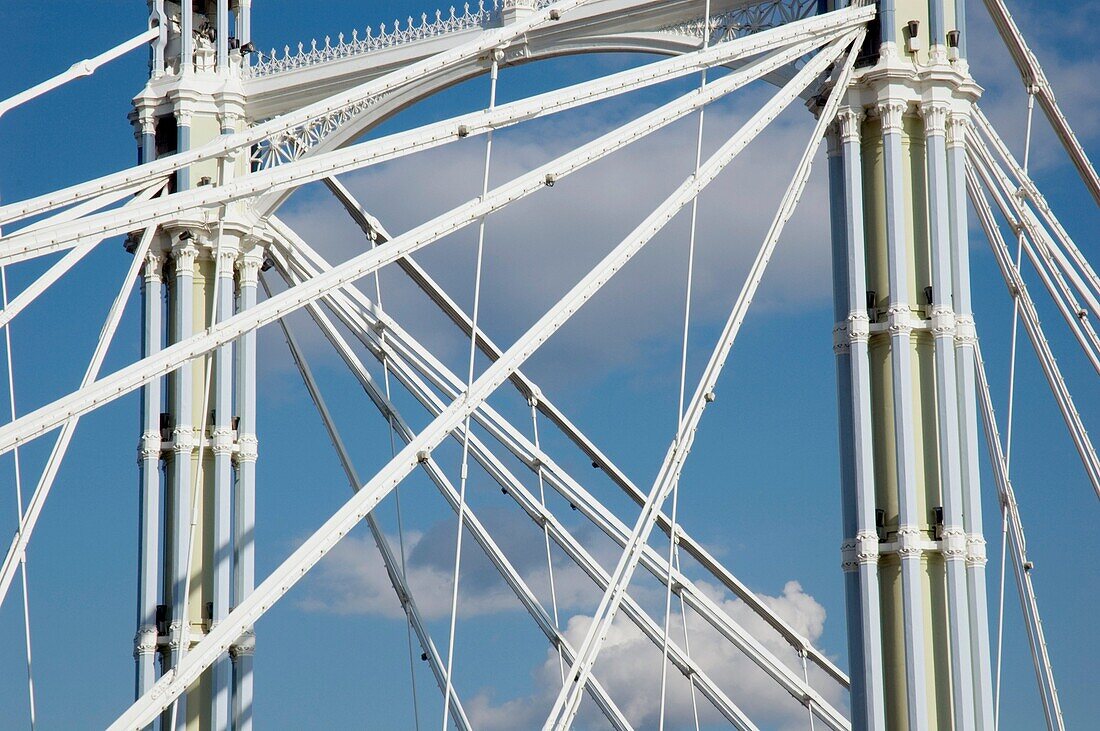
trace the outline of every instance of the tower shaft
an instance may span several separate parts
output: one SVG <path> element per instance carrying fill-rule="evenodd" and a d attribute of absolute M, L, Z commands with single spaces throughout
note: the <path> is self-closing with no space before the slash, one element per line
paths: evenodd
<path fill-rule="evenodd" d="M 963 0 L 886 0 L 880 3 L 879 37 L 869 50 L 876 54 L 854 80 L 830 152 L 836 290 L 838 389 L 840 403 L 845 541 L 843 548 L 852 670 L 854 728 L 879 729 L 993 729 L 977 453 L 977 428 L 973 370 L 974 327 L 970 307 L 963 155 L 971 105 L 978 96 L 962 54 Z"/>
<path fill-rule="evenodd" d="M 141 695 L 156 681 L 155 654 L 160 653 L 162 672 L 171 668 L 253 588 L 255 461 L 255 340 L 251 334 L 183 366 L 143 390 L 140 573 L 136 692 Z M 134 101 L 141 160 L 184 151 L 245 127 L 240 33 L 247 33 L 249 4 L 241 0 L 154 0 L 150 3 L 151 23 L 164 29 L 153 49 L 149 82 Z M 255 303 L 256 279 L 263 256 L 262 243 L 251 236 L 253 225 L 245 203 L 230 203 L 211 215 L 188 214 L 161 228 L 146 261 L 142 344 L 146 353 L 187 338 Z M 251 635 L 250 631 L 165 713 L 161 727 L 199 731 L 251 728 Z M 179 170 L 172 185 L 175 190 L 224 184 L 249 170 L 246 153 L 201 163 Z"/>

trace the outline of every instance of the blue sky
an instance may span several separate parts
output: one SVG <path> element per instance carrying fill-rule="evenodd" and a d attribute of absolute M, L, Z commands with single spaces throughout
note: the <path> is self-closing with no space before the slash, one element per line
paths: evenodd
<path fill-rule="evenodd" d="M 684 478 L 680 512 L 685 526 L 755 590 L 769 597 L 843 666 L 846 662 L 839 553 L 839 499 L 825 182 L 820 156 L 810 189 L 789 229 L 719 385 L 720 400 L 708 411 Z M 30 597 L 40 729 L 96 727 L 111 721 L 130 700 L 136 579 L 137 398 L 132 396 L 84 418 L 29 551 Z M 379 578 L 368 533 L 357 532 L 258 624 L 256 718 L 263 728 L 337 727 L 410 728 L 408 657 L 398 605 Z M 648 487 L 671 436 L 676 408 L 686 217 L 681 216 L 524 369 L 640 484 Z M 507 345 L 673 188 L 690 169 L 694 121 L 687 120 L 489 221 L 484 322 L 492 337 Z M 1095 500 L 1028 345 L 1021 347 L 1013 473 L 1067 726 L 1081 727 L 1100 714 L 1091 679 L 1100 645 L 1092 622 L 1100 581 L 1089 560 L 1100 554 Z M 0 119 L 0 197 L 14 201 L 128 165 L 135 157 L 126 114 L 146 72 L 139 52 Z M 276 329 L 262 331 L 258 574 L 265 575 L 348 496 L 346 482 Z M 810 116 L 795 107 L 701 198 L 699 264 L 688 378 L 696 378 L 810 130 Z M 516 727 L 544 702 L 541 680 L 557 665 L 527 617 L 472 550 L 467 561 L 457 647 L 458 690 L 489 727 Z M 130 257 L 111 239 L 13 324 L 18 411 L 22 414 L 76 387 Z M 138 32 L 144 26 L 144 2 L 26 3 L 0 0 L 0 41 L 6 55 L 0 99 Z M 477 193 L 482 142 L 474 140 L 346 177 L 347 184 L 394 231 L 402 231 Z M 1100 157 L 1100 102 L 1086 2 L 1064 3 L 1056 27 L 1039 1 L 1011 2 L 1088 151 Z M 498 183 L 686 89 L 686 81 L 499 134 L 492 179 Z M 253 19 L 258 47 L 281 46 L 431 9 L 419 0 L 355 3 L 257 0 Z M 432 592 L 449 567 L 454 519 L 425 478 L 413 476 L 402 491 L 414 578 L 422 582 L 437 645 L 446 638 L 446 605 Z M 370 474 L 390 456 L 385 424 L 302 317 L 292 318 L 362 474 Z M 978 3 L 972 3 L 971 48 L 974 75 L 987 91 L 983 107 L 1017 151 L 1025 115 L 1019 79 Z M 1033 163 L 1039 183 L 1086 254 L 1096 261 L 1097 212 L 1038 115 Z M 1011 309 L 985 242 L 974 236 L 974 283 L 978 322 L 999 412 L 1004 412 Z M 470 501 L 542 597 L 546 593 L 539 532 L 475 469 Z M 1037 729 L 1043 722 L 1012 583 L 1006 602 L 1003 720 L 1005 729 Z M 347 258 L 362 244 L 323 189 L 305 188 L 279 214 L 334 261 Z M 0 609 L 0 729 L 26 727 L 25 674 L 18 586 Z M 641 62 L 644 58 L 589 56 L 503 71 L 499 95 L 511 99 Z M 388 309 L 458 371 L 464 345 L 396 273 L 381 279 Z M 1056 353 L 1087 425 L 1100 419 L 1100 390 L 1052 307 L 1036 296 Z M 420 259 L 461 303 L 471 301 L 472 230 L 427 250 Z M 486 82 L 477 79 L 396 117 L 385 128 L 410 126 L 485 104 Z M 753 86 L 708 115 L 706 147 L 713 150 L 769 91 Z M 568 616 L 590 614 L 598 597 L 555 556 Z M 139 355 L 135 298 L 104 369 L 116 370 Z M 995 607 L 999 552 L 997 507 L 988 478 L 986 508 L 991 607 Z M 549 451 L 587 484 L 592 468 L 544 423 L 541 436 Z M 16 524 L 11 457 L 0 457 L 0 527 Z M 420 661 L 416 661 L 421 722 L 438 725 L 440 702 Z M 562 504 L 554 505 L 595 555 L 611 561 L 609 547 Z M 790 725 L 791 710 L 762 691 L 759 708 L 768 729 Z M 24 450 L 24 491 L 31 489 L 52 438 Z M 605 479 L 588 486 L 630 524 L 634 511 Z M 492 403 L 528 430 L 523 404 L 504 391 Z M 760 681 L 730 658 L 726 674 L 751 697 Z M 8 272 L 16 292 L 46 266 L 39 261 Z M 639 595 L 658 611 L 661 587 L 638 580 Z M 415 428 L 428 422 L 410 398 L 397 402 Z M 457 476 L 458 452 L 451 445 L 438 454 L 442 465 Z M 387 500 L 379 517 L 394 535 L 393 501 Z M 650 678 L 625 677 L 618 681 L 651 693 Z M 718 666 L 725 657 L 702 641 L 697 649 Z M 624 667 L 635 646 L 625 640 L 616 657 Z"/>

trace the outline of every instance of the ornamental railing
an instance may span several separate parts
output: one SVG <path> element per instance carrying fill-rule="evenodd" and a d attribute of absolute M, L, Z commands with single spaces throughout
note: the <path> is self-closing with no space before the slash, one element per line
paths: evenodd
<path fill-rule="evenodd" d="M 510 4 L 531 3 L 537 10 L 551 5 L 555 0 L 480 0 L 474 8 L 468 2 L 459 10 L 452 6 L 447 13 L 438 9 L 433 17 L 426 13 L 420 16 L 419 23 L 410 15 L 404 22 L 397 18 L 389 27 L 384 23 L 376 29 L 368 26 L 362 36 L 356 28 L 349 38 L 340 32 L 335 41 L 328 35 L 321 41 L 314 39 L 308 44 L 298 43 L 296 49 L 286 44 L 281 53 L 273 47 L 268 53 L 261 53 L 258 59 L 245 73 L 252 78 L 263 77 L 357 56 L 418 41 L 470 30 L 487 28 L 499 20 L 502 8 Z M 711 17 L 712 42 L 736 38 L 814 15 L 818 4 L 817 0 L 763 0 L 754 4 Z M 701 17 L 659 29 L 660 31 L 701 38 L 705 19 Z"/>

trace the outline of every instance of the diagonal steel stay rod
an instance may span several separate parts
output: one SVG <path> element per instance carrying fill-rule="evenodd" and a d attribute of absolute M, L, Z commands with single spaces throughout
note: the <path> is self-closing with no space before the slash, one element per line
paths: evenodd
<path fill-rule="evenodd" d="M 228 318 L 200 333 L 163 349 L 0 428 L 0 455 L 40 435 L 75 415 L 85 413 L 124 395 L 147 381 L 170 372 L 182 364 L 286 315 L 332 290 L 369 274 L 381 267 L 436 241 L 509 204 L 526 197 L 627 145 L 681 118 L 708 101 L 730 92 L 752 80 L 748 73 L 734 72 L 713 84 L 704 91 L 694 90 L 657 109 L 492 190 L 488 195 L 473 199 L 394 239 L 389 245 L 356 256 L 318 277 L 279 294 L 258 306 Z"/>
<path fill-rule="evenodd" d="M 759 130 L 751 127 L 742 129 L 723 149 L 727 154 L 707 164 L 704 173 L 688 181 L 617 246 L 541 318 L 497 362 L 489 366 L 464 395 L 445 410 L 274 571 L 251 595 L 242 601 L 222 622 L 215 626 L 179 664 L 113 723 L 111 729 L 142 728 L 196 680 L 237 638 L 244 629 L 251 626 L 361 520 L 463 420 L 490 396 L 504 381 L 656 235 L 674 214 L 718 174 Z M 230 338 L 298 309 L 328 292 L 416 249 L 424 232 L 440 225 L 436 220 L 395 239 L 390 245 L 369 251 L 308 282 L 292 288 L 206 331 L 116 374 L 95 389 L 116 395 L 136 386 L 172 364 L 173 359 L 182 362 L 220 344 L 219 338 Z M 778 96 L 789 96 L 790 87 L 802 88 L 819 74 L 851 38 L 847 38 L 815 56 Z M 522 185 L 507 184 L 505 193 L 512 200 L 545 184 L 545 176 L 572 171 L 558 161 L 520 179 Z M 492 194 L 460 207 L 479 217 L 491 211 L 494 199 L 503 196 Z M 0 430 L 0 445 L 12 439 L 22 423 L 36 420 L 26 417 Z M 756 125 L 779 115 L 774 102 L 752 118 Z M 581 150 L 608 146 L 607 136 Z M 67 400 L 76 406 L 82 395 Z M 609 134 L 612 140 L 622 131 Z M 443 228 L 453 230 L 457 223 Z"/>
<path fill-rule="evenodd" d="M 970 159 L 991 194 L 1004 219 L 1019 233 L 1021 245 L 1061 314 L 1096 372 L 1100 375 L 1100 340 L 1081 306 L 1062 276 L 1050 253 L 1053 243 L 1040 232 L 1036 232 L 1027 222 L 1027 212 L 1006 186 L 1007 182 L 1003 173 L 982 147 L 972 145 Z M 1019 261 L 1014 264 L 1019 268 Z"/>
<path fill-rule="evenodd" d="M 100 244 L 104 240 L 94 236 L 79 241 L 70 251 L 11 300 L 0 312 L 0 327 L 4 326 L 13 319 L 24 309 L 32 303 L 45 291 Z M 165 182 L 159 181 L 143 191 L 123 208 L 152 198 L 164 188 Z"/>
<path fill-rule="evenodd" d="M 245 150 L 271 136 L 285 132 L 338 111 L 360 104 L 423 77 L 477 57 L 532 30 L 551 22 L 552 12 L 561 15 L 582 5 L 589 0 L 560 0 L 541 9 L 526 19 L 483 33 L 475 40 L 408 65 L 383 76 L 363 83 L 347 91 L 331 96 L 291 113 L 286 114 L 242 132 L 221 136 L 206 144 L 194 149 L 31 199 L 0 208 L 0 225 L 58 206 L 75 202 L 85 197 L 136 184 L 169 174 L 185 166 Z"/>
<path fill-rule="evenodd" d="M 1008 175 L 993 157 L 991 150 L 979 140 L 970 137 L 968 144 L 971 154 L 981 159 L 987 172 L 996 180 L 1004 194 L 1011 202 L 1016 226 L 1030 236 L 1035 245 L 1041 248 L 1044 258 L 1053 260 L 1055 274 L 1062 280 L 1061 272 L 1068 276 L 1077 291 L 1086 301 L 1094 317 L 1100 317 L 1100 301 L 1098 297 L 1100 282 L 1085 259 L 1070 241 L 1069 249 L 1076 252 L 1084 264 L 1079 271 L 1057 244 L 1023 199 L 1030 198 L 1026 188 L 1015 189 Z M 1091 281 L 1087 283 L 1082 277 L 1082 272 Z"/>
<path fill-rule="evenodd" d="M 843 672 L 710 554 L 680 526 L 677 531 L 680 548 L 690 555 L 800 652 L 804 654 L 846 689 L 850 680 Z M 533 381 L 517 370 L 511 379 L 524 398 L 534 398 L 538 409 L 562 430 L 593 462 L 601 467 L 638 504 L 644 503 L 645 494 L 576 427 L 563 414 Z M 403 257 L 397 264 L 468 337 L 472 328 L 469 317 L 412 257 Z M 338 180 L 329 177 L 325 182 L 367 236 L 380 243 L 392 238 L 381 223 L 364 209 Z M 526 464 L 547 467 L 549 458 L 517 432 L 497 437 Z M 275 219 L 280 234 L 301 253 L 312 256 L 322 270 L 328 266 L 284 225 Z M 628 528 L 610 513 L 610 519 L 593 516 L 593 521 L 611 537 L 621 533 L 620 543 L 628 534 Z M 493 362 L 504 352 L 480 329 L 478 335 L 479 348 Z M 389 326 L 404 344 L 413 339 L 393 322 Z M 667 534 L 671 522 L 663 512 L 658 515 L 658 524 Z M 366 300 L 361 307 L 368 317 L 372 311 L 372 304 Z M 560 482 L 554 487 L 560 492 L 571 488 Z M 558 467 L 559 480 L 572 480 Z M 575 494 L 567 497 L 575 504 L 582 502 Z M 438 372 L 446 369 L 440 363 L 431 370 Z M 351 288 L 344 290 L 352 297 L 357 290 Z M 683 584 L 687 578 L 678 576 L 677 581 Z M 492 432 L 494 425 L 485 425 Z M 456 380 L 451 387 L 459 388 Z"/>
<path fill-rule="evenodd" d="M 468 505 L 463 516 L 463 522 L 481 548 L 554 647 L 571 657 L 573 652 L 564 636 L 557 629 L 541 604 L 483 526 Z M 415 436 L 392 403 L 377 386 L 367 370 L 318 305 L 314 303 L 306 307 L 309 314 L 360 383 L 370 400 L 384 417 L 392 419 L 395 432 L 407 443 Z M 435 460 L 429 457 L 421 466 L 451 507 L 457 511 L 459 495 Z M 593 698 L 613 726 L 621 731 L 631 728 L 629 723 L 600 684 L 596 682 L 591 690 Z M 436 678 L 442 693 L 446 687 L 445 674 L 442 658 L 437 658 L 438 666 Z M 281 275 L 288 284 L 294 279 L 281 265 L 277 264 Z M 341 441 L 337 449 L 346 455 Z M 329 433 L 335 433 L 335 426 L 331 425 Z M 331 416 L 327 416 L 326 424 L 331 424 Z M 399 570 L 397 563 L 393 562 L 394 570 Z M 339 440 L 336 433 L 334 444 Z"/>
<path fill-rule="evenodd" d="M 563 550 L 603 591 L 607 587 L 608 575 L 583 547 L 531 493 L 483 442 L 471 433 L 470 438 L 471 454 L 494 480 L 541 527 L 550 530 L 551 536 Z M 376 357 L 387 356 L 392 371 L 413 396 L 427 408 L 432 416 L 440 414 L 446 405 L 410 369 L 400 356 L 384 352 L 383 347 L 366 335 L 372 328 L 363 322 L 357 308 L 334 295 L 327 303 L 340 318 Z M 671 650 L 674 664 L 686 676 L 693 676 L 706 697 L 726 719 L 743 729 L 755 728 L 752 723 L 703 671 L 685 650 L 672 643 Z M 627 597 L 623 613 L 659 648 L 661 640 L 661 629 L 632 598 Z M 589 495 L 573 497 L 566 491 L 567 499 L 575 499 L 579 510 L 587 514 Z M 345 356 L 345 360 L 366 387 L 360 368 Z M 748 634 L 729 620 L 738 638 Z M 290 267 L 291 262 L 281 262 L 281 254 L 276 254 L 278 268 Z M 389 406 L 378 406 L 385 414 L 397 415 Z M 449 493 L 453 506 L 457 506 L 457 495 L 452 488 Z M 668 570 L 655 567 L 651 569 L 655 576 L 662 575 Z M 571 663 L 575 655 L 571 647 L 564 657 Z M 464 430 L 461 425 L 451 438 L 460 439 Z M 673 577 L 687 585 L 689 580 L 677 573 Z M 556 465 L 547 457 L 547 469 L 556 469 Z M 460 392 L 461 382 L 456 380 L 456 395 Z M 715 626 L 722 632 L 724 627 L 720 623 Z M 327 334 L 332 330 L 323 326 Z M 542 625 L 542 617 L 535 617 Z M 626 536 L 625 525 L 621 532 Z"/>
<path fill-rule="evenodd" d="M 821 53 L 805 66 L 792 83 L 797 83 L 807 71 L 812 82 L 824 69 L 814 66 L 818 60 L 834 61 L 850 42 L 852 46 L 816 124 L 812 135 L 765 239 L 765 243 L 753 264 L 748 277 L 730 315 L 718 344 L 706 367 L 632 532 L 580 650 L 580 656 L 570 668 L 569 676 L 573 682 L 563 687 L 544 725 L 544 731 L 563 731 L 571 725 L 579 706 L 579 693 L 591 672 L 655 522 L 656 514 L 681 472 L 705 406 L 712 398 L 715 385 L 786 222 L 793 213 L 809 175 L 814 154 L 828 126 L 835 117 L 841 100 L 848 87 L 865 31 L 861 30 Z"/>
<path fill-rule="evenodd" d="M 435 416 L 447 405 L 413 372 L 414 368 L 429 377 L 445 399 L 459 398 L 464 387 L 458 376 L 438 362 L 356 288 L 350 286 L 324 300 L 343 323 L 379 361 L 385 360 L 404 387 Z M 724 638 L 731 642 L 800 703 L 821 710 L 822 718 L 834 729 L 850 729 L 845 717 L 828 704 L 825 699 L 736 622 L 676 567 L 673 572 L 675 591 Z M 531 468 L 542 467 L 546 482 L 611 539 L 623 547 L 630 536 L 629 528 L 589 493 L 552 459 L 485 403 L 473 415 L 479 424 L 511 453 Z M 292 278 L 304 278 L 317 275 L 318 267 L 328 266 L 304 241 L 277 219 L 273 219 L 273 260 L 281 270 L 293 270 Z M 471 443 L 486 456 L 479 461 L 489 474 L 518 502 L 515 491 L 525 490 L 496 457 L 475 437 Z M 669 569 L 665 559 L 647 545 L 643 550 L 641 564 L 658 580 L 665 581 Z M 384 343 L 377 334 L 381 329 L 389 334 Z M 624 610 L 631 615 L 628 596 Z M 590 573 L 590 577 L 599 584 L 599 575 Z M 569 553 L 570 547 L 559 543 Z M 533 518 L 536 514 L 524 507 Z"/>
<path fill-rule="evenodd" d="M 976 346 L 975 367 L 987 445 L 1001 504 L 1005 507 L 1009 519 L 1008 529 L 1015 576 L 1034 666 L 1049 731 L 1064 731 L 1061 709 L 1031 576 L 1027 557 L 1025 536 L 1017 502 L 1008 472 L 1008 465 L 1003 452 L 980 346 Z"/>
<path fill-rule="evenodd" d="M 1100 295 L 1100 277 L 1073 241 L 1028 173 L 1013 156 L 1008 147 L 979 107 L 974 106 L 972 117 L 976 127 L 986 139 L 989 149 L 996 152 L 998 156 L 1011 171 L 1019 185 L 1021 194 L 1027 196 L 1069 256 L 1090 283 L 1094 291 Z"/>
<path fill-rule="evenodd" d="M 1033 90 L 1051 125 L 1096 203 L 1100 206 L 1100 178 L 1057 102 L 1052 87 L 1035 55 L 1027 45 L 1025 40 L 1003 0 L 985 0 L 985 5 L 993 22 L 1006 45 L 1023 78 L 1025 86 Z"/>
<path fill-rule="evenodd" d="M 1023 280 L 1012 259 L 1007 246 L 993 216 L 993 212 L 981 186 L 977 173 L 972 163 L 968 163 L 967 175 L 968 193 L 1010 293 L 1015 295 L 1020 304 L 1020 312 L 1023 322 L 1049 386 L 1085 469 L 1086 474 L 1100 499 L 1100 462 L 1042 329 L 1037 310 Z"/>
<path fill-rule="evenodd" d="M 255 194 L 276 190 L 269 181 L 294 181 L 297 170 L 317 170 L 335 159 L 353 167 L 394 158 L 457 140 L 463 126 L 465 134 L 478 134 L 643 87 L 698 71 L 702 68 L 813 41 L 819 46 L 873 18 L 872 9 L 847 9 L 808 19 L 714 46 L 706 52 L 696 52 L 499 106 L 493 111 L 484 110 L 325 153 L 246 176 L 233 185 L 251 188 Z M 75 195 L 82 189 L 85 197 L 169 174 L 179 167 L 247 148 L 274 131 L 257 132 L 279 122 L 277 131 L 292 128 L 300 115 L 294 113 L 258 126 L 249 131 L 223 137 L 203 147 L 44 196 L 0 208 L 0 225 L 83 198 Z M 224 201 L 215 190 L 177 192 L 172 199 L 185 202 L 180 210 L 201 205 L 212 205 Z M 405 83 L 418 77 L 407 75 L 404 69 L 398 73 Z M 485 45 L 478 54 L 495 47 L 498 43 Z M 230 145 L 227 141 L 240 139 L 248 142 Z M 332 175 L 340 170 L 327 170 Z"/>
<path fill-rule="evenodd" d="M 79 421 L 79 415 L 65 421 L 25 511 L 20 527 L 13 538 L 0 570 L 0 606 L 2 606 L 16 571 L 36 526 L 45 502 L 48 497 Z M 134 283 L 138 277 L 155 230 L 151 228 L 145 231 L 136 250 L 129 270 L 105 320 L 97 345 L 82 381 L 83 386 L 92 383 L 97 376 L 116 332 Z"/>
<path fill-rule="evenodd" d="M 410 587 L 402 574 L 399 563 L 388 540 L 373 515 L 369 514 L 365 519 L 381 556 L 386 571 L 402 609 L 411 624 L 441 692 L 446 684 L 442 660 L 421 615 Z M 285 320 L 280 320 L 279 324 L 294 361 L 335 450 L 353 492 L 358 490 L 363 483 L 356 470 L 302 350 Z M 447 698 L 457 726 L 464 731 L 468 731 L 473 727 L 453 686 Z M 260 279 L 268 298 L 272 295 L 261 273 Z"/>
<path fill-rule="evenodd" d="M 152 28 L 93 57 L 76 62 L 67 70 L 7 99 L 0 101 L 0 116 L 21 105 L 53 90 L 75 79 L 92 75 L 99 67 L 159 37 L 159 28 Z"/>

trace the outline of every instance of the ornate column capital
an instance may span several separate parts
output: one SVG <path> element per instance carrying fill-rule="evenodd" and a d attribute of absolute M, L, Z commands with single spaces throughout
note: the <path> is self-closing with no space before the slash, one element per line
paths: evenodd
<path fill-rule="evenodd" d="M 236 267 L 238 272 L 239 282 L 240 286 L 256 286 L 258 281 L 258 275 L 263 263 L 263 255 L 261 250 L 253 248 L 240 255 L 236 260 Z"/>
<path fill-rule="evenodd" d="M 961 147 L 965 145 L 971 122 L 969 115 L 957 112 L 953 112 L 949 114 L 946 123 L 947 140 L 949 147 Z"/>
<path fill-rule="evenodd" d="M 901 133 L 903 128 L 903 118 L 908 106 L 906 102 L 899 100 L 887 100 L 876 105 L 876 109 L 882 125 L 882 130 L 884 134 L 895 133 Z"/>
<path fill-rule="evenodd" d="M 956 315 L 955 322 L 955 338 L 956 344 L 961 345 L 966 344 L 973 345 L 977 340 L 975 321 L 971 315 Z"/>
<path fill-rule="evenodd" d="M 162 282 L 163 276 L 164 257 L 163 253 L 159 251 L 150 250 L 146 252 L 144 260 L 144 278 L 147 284 L 158 284 Z"/>
<path fill-rule="evenodd" d="M 144 655 L 152 655 L 156 652 L 158 635 L 156 626 L 150 625 L 142 625 L 137 631 L 134 640 L 134 657 L 136 659 Z"/>
<path fill-rule="evenodd" d="M 849 107 L 845 107 L 838 112 L 837 117 L 842 143 L 846 144 L 854 142 L 859 143 L 861 135 L 861 125 L 865 115 L 862 110 Z"/>
<path fill-rule="evenodd" d="M 193 273 L 194 265 L 199 253 L 199 248 L 189 239 L 174 243 L 171 250 L 171 255 L 175 263 L 177 271 L 177 276 L 182 272 L 188 273 L 189 275 Z"/>
<path fill-rule="evenodd" d="M 967 549 L 966 556 L 966 562 L 968 566 L 984 567 L 987 561 L 986 550 L 986 541 L 980 534 L 968 534 L 966 544 Z"/>
<path fill-rule="evenodd" d="M 215 263 L 219 273 L 219 278 L 232 278 L 234 270 L 237 265 L 239 254 L 237 247 L 223 244 L 219 244 L 216 248 L 214 255 Z"/>
<path fill-rule="evenodd" d="M 931 101 L 921 104 L 921 112 L 924 119 L 926 136 L 944 136 L 946 133 L 947 122 L 950 111 L 950 107 L 946 102 L 940 101 Z"/>
<path fill-rule="evenodd" d="M 193 113 L 190 109 L 178 108 L 173 112 L 178 126 L 190 126 L 192 121 Z"/>

